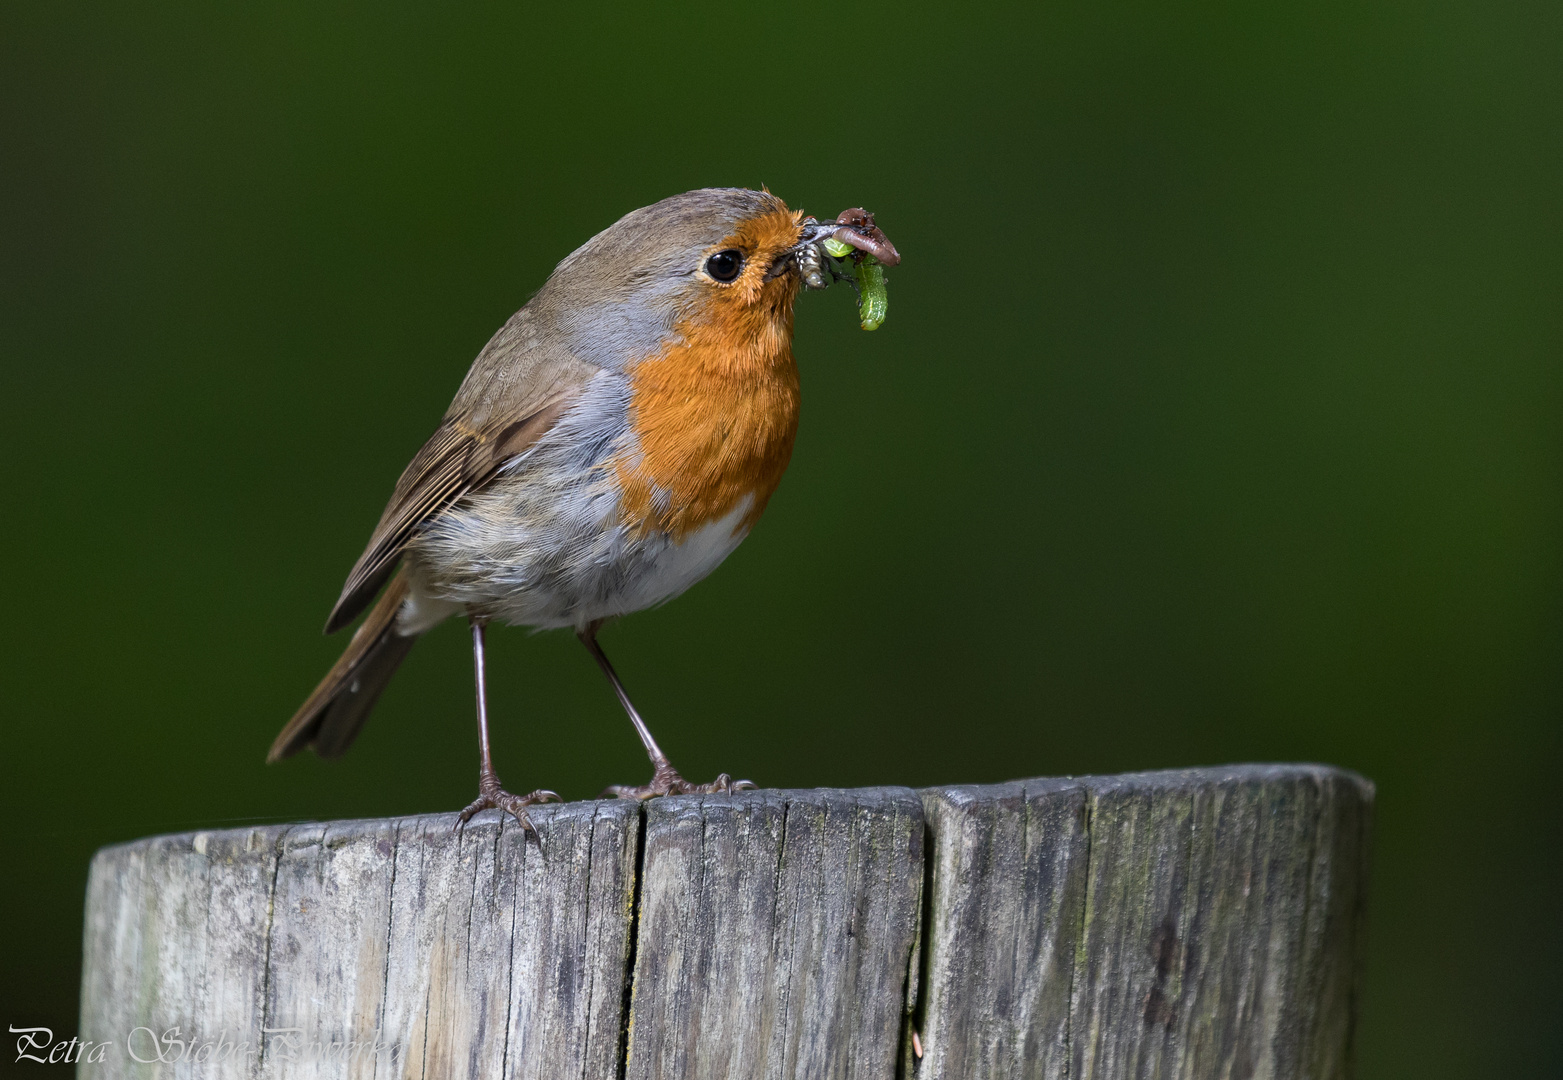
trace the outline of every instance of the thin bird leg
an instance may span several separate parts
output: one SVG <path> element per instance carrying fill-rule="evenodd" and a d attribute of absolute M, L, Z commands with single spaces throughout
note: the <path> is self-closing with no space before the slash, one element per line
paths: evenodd
<path fill-rule="evenodd" d="M 525 796 L 517 796 L 503 790 L 492 763 L 487 714 L 485 657 L 486 619 L 476 616 L 469 616 L 472 634 L 476 687 L 476 696 L 480 751 L 480 797 L 460 812 L 456 828 L 460 829 L 478 812 L 491 808 L 510 813 L 527 832 L 540 839 L 526 811 L 526 807 L 541 802 L 560 800 L 553 791 L 539 789 Z"/>
<path fill-rule="evenodd" d="M 755 788 L 754 784 L 747 780 L 733 781 L 727 773 L 721 773 L 712 783 L 696 785 L 685 780 L 673 767 L 656 742 L 628 695 L 623 684 L 597 640 L 597 633 L 603 623 L 597 620 L 578 632 L 578 636 L 603 671 L 641 740 L 654 769 L 652 781 L 643 786 L 612 785 L 603 790 L 602 795 L 643 800 L 669 794 L 722 793 Z"/>

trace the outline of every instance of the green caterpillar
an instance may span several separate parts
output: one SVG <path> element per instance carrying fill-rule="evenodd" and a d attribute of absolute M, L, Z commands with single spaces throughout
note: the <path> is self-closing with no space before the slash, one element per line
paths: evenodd
<path fill-rule="evenodd" d="M 883 266 L 874 256 L 867 256 L 854 268 L 859 289 L 859 304 L 860 324 L 863 330 L 873 331 L 883 324 L 887 314 L 888 298 Z"/>
<path fill-rule="evenodd" d="M 877 330 L 885 321 L 888 305 L 888 295 L 885 282 L 883 265 L 874 256 L 864 254 L 854 267 L 857 285 L 861 328 L 868 331 Z M 832 237 L 824 240 L 822 245 L 827 254 L 835 258 L 844 258 L 855 253 L 857 249 Z"/>

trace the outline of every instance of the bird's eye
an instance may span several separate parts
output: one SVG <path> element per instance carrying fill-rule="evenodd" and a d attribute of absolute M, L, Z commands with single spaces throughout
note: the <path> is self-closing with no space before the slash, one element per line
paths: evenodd
<path fill-rule="evenodd" d="M 705 265 L 706 272 L 715 280 L 726 283 L 734 281 L 742 270 L 744 261 L 743 253 L 737 250 L 729 249 L 717 253 L 709 257 Z"/>

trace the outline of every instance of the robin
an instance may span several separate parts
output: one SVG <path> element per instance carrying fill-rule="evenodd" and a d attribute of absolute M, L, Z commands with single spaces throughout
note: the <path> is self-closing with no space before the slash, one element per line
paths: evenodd
<path fill-rule="evenodd" d="M 791 349 L 794 302 L 800 286 L 821 287 L 821 243 L 846 244 L 891 266 L 900 258 L 869 215 L 855 208 L 822 225 L 765 191 L 703 188 L 631 212 L 563 260 L 538 293 L 495 334 L 472 364 L 441 424 L 403 474 L 324 627 L 333 633 L 370 608 L 341 657 L 276 738 L 267 760 L 278 761 L 309 745 L 324 758 L 345 752 L 397 668 L 420 635 L 451 616 L 464 614 L 470 625 L 475 667 L 480 759 L 479 796 L 460 813 L 458 826 L 486 807 L 508 812 L 530 831 L 526 806 L 559 797 L 546 789 L 519 796 L 504 790 L 492 765 L 485 689 L 485 632 L 489 622 L 573 630 L 601 668 L 644 745 L 654 769 L 649 784 L 611 786 L 603 794 L 642 799 L 673 793 L 729 791 L 754 785 L 722 775 L 706 785 L 686 782 L 661 751 L 596 638 L 605 621 L 668 601 L 710 573 L 738 546 L 759 518 L 788 464 L 796 430 L 801 388 Z"/>

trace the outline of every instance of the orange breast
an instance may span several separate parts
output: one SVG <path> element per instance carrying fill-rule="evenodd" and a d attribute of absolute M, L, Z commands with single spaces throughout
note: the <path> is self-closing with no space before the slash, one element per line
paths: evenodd
<path fill-rule="evenodd" d="M 669 532 L 675 539 L 731 512 L 747 495 L 754 499 L 742 523 L 745 528 L 758 519 L 790 460 L 797 424 L 800 396 L 799 376 L 790 351 L 790 311 L 784 329 L 761 333 L 757 340 L 740 345 L 724 334 L 714 342 L 692 327 L 684 330 L 691 343 L 642 362 L 632 373 L 631 426 L 638 438 L 639 454 L 616 461 L 625 519 Z"/>
<path fill-rule="evenodd" d="M 753 499 L 739 527 L 748 528 L 759 517 L 789 462 L 796 432 L 800 399 L 799 375 L 790 350 L 797 278 L 790 273 L 767 282 L 760 279 L 772 258 L 795 242 L 798 232 L 797 216 L 781 212 L 747 223 L 731 241 L 753 252 L 739 281 L 717 291 L 675 326 L 682 341 L 632 368 L 630 424 L 638 439 L 638 454 L 629 454 L 615 463 L 626 521 L 670 532 L 675 540 L 733 511 L 747 496 Z"/>

